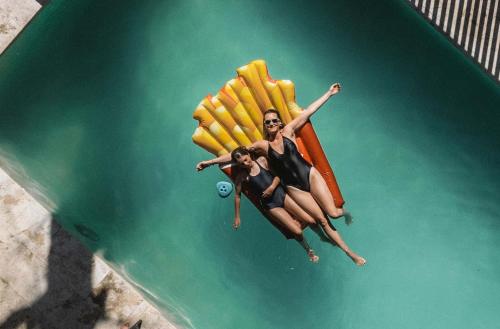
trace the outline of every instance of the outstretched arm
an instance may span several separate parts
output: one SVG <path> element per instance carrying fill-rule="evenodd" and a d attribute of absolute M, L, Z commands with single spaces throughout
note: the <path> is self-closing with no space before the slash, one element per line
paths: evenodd
<path fill-rule="evenodd" d="M 199 162 L 196 166 L 196 171 L 200 171 L 212 165 L 218 164 L 227 163 L 231 161 L 231 155 L 232 154 L 228 153 L 223 155 L 216 158 L 204 161 Z M 257 154 L 266 154 L 267 152 L 267 143 L 264 141 L 260 140 L 255 142 L 250 146 L 248 148 L 251 152 L 255 152 Z"/>
<path fill-rule="evenodd" d="M 328 91 L 315 101 L 306 108 L 300 115 L 285 126 L 284 130 L 289 132 L 289 134 L 293 134 L 304 125 L 315 112 L 332 96 L 336 94 L 340 91 L 340 83 L 335 83 L 330 87 Z"/>
<path fill-rule="evenodd" d="M 231 155 L 232 154 L 229 153 L 225 154 L 216 158 L 204 161 L 199 162 L 196 166 L 196 170 L 199 171 L 200 171 L 212 165 L 230 162 L 231 160 Z"/>

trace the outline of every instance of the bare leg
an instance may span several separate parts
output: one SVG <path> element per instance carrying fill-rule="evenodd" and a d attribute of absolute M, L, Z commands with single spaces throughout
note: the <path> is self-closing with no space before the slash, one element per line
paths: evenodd
<path fill-rule="evenodd" d="M 303 209 L 302 209 L 288 194 L 285 199 L 285 209 L 296 219 L 300 222 L 302 227 L 308 226 L 320 237 L 321 241 L 336 244 L 330 240 L 320 228 L 312 216 L 310 215 Z"/>
<path fill-rule="evenodd" d="M 287 187 L 287 191 L 296 203 L 312 216 L 314 220 L 318 223 L 329 238 L 335 243 L 358 265 L 363 265 L 366 261 L 366 260 L 352 251 L 343 240 L 340 235 L 331 224 L 311 194 L 293 187 Z"/>
<path fill-rule="evenodd" d="M 304 236 L 302 239 L 303 240 L 296 240 L 305 250 L 308 255 L 309 259 L 314 263 L 317 263 L 319 260 L 319 256 L 317 256 L 314 252 L 314 251 L 309 245 Z"/>
<path fill-rule="evenodd" d="M 349 249 L 347 245 L 343 240 L 340 235 L 336 230 L 332 230 L 330 226 L 326 225 L 327 226 L 333 231 L 331 232 L 327 232 L 325 233 L 329 236 L 333 238 L 332 239 L 356 264 L 360 266 L 364 265 L 367 261 L 362 257 L 356 254 L 356 253 Z M 322 228 L 326 231 L 325 227 Z"/>
<path fill-rule="evenodd" d="M 311 215 L 310 215 L 303 209 L 287 194 L 285 198 L 285 210 L 289 212 L 292 217 L 300 223 L 302 228 L 309 226 L 314 233 L 319 237 L 321 241 L 331 243 L 336 246 L 335 242 L 334 242 L 327 237 L 323 231 L 319 226 Z"/>
<path fill-rule="evenodd" d="M 318 224 L 313 224 L 315 225 L 310 225 L 311 230 L 319 237 L 322 242 L 330 243 L 331 244 L 335 246 L 337 246 L 335 242 L 330 239 L 320 227 Z"/>
<path fill-rule="evenodd" d="M 285 200 L 284 208 L 291 214 L 293 218 L 299 222 L 302 228 L 304 228 L 308 226 L 320 237 L 321 241 L 336 244 L 331 241 L 319 227 L 319 226 L 311 215 L 310 215 L 303 209 L 288 195 L 286 195 Z"/>
<path fill-rule="evenodd" d="M 306 251 L 311 261 L 315 263 L 319 261 L 319 257 L 315 255 L 313 250 L 312 250 L 307 242 L 304 237 L 302 229 L 297 221 L 293 219 L 291 215 L 283 208 L 274 208 L 267 211 L 272 215 L 272 217 L 294 234 L 295 238 L 303 247 Z"/>
<path fill-rule="evenodd" d="M 334 200 L 328 187 L 324 179 L 318 171 L 312 166 L 309 179 L 310 181 L 311 193 L 313 197 L 317 202 L 321 208 L 327 213 L 327 215 L 335 219 L 345 216 L 345 220 L 348 225 L 352 223 L 352 217 L 350 213 L 341 208 L 337 208 L 335 205 Z"/>
<path fill-rule="evenodd" d="M 315 223 L 319 223 L 325 216 L 323 211 L 310 193 L 291 186 L 287 186 L 287 194 L 292 198 L 295 203 L 312 217 Z"/>
<path fill-rule="evenodd" d="M 312 216 L 298 205 L 288 194 L 285 197 L 284 203 L 284 207 L 286 211 L 290 213 L 294 218 L 308 225 L 312 225 L 316 224 L 316 222 Z"/>

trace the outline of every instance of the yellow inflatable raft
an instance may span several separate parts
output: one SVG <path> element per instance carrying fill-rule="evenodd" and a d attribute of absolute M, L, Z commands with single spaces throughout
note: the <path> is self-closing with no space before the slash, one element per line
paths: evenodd
<path fill-rule="evenodd" d="M 250 146 L 253 142 L 264 139 L 263 128 L 263 112 L 272 108 L 278 110 L 285 125 L 300 114 L 302 110 L 295 102 L 295 90 L 293 82 L 289 80 L 273 80 L 270 76 L 264 60 L 256 60 L 237 69 L 238 76 L 225 84 L 214 97 L 209 94 L 199 103 L 194 112 L 193 116 L 199 123 L 192 137 L 195 143 L 214 155 L 219 156 L 230 152 L 238 146 Z M 298 147 L 304 158 L 317 168 L 325 179 L 335 201 L 336 207 L 342 207 L 344 202 L 334 175 L 310 122 L 309 122 L 296 134 Z M 275 223 L 259 206 L 258 197 L 245 190 L 245 194 L 264 215 L 288 237 L 291 236 Z M 221 168 L 232 180 L 235 176 L 235 172 L 230 165 Z"/>

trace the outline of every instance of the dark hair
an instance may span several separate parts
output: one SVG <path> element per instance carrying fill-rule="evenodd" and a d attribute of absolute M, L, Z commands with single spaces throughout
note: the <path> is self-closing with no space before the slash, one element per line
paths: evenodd
<path fill-rule="evenodd" d="M 278 118 L 281 122 L 279 127 L 281 130 L 284 126 L 284 125 L 279 112 L 276 109 L 272 108 L 267 110 L 263 113 L 263 127 L 264 137 L 267 141 L 268 137 L 267 129 L 265 123 L 265 116 L 270 113 L 272 113 L 276 114 Z"/>
<path fill-rule="evenodd" d="M 236 162 L 237 161 L 236 157 L 237 155 L 241 156 L 246 155 L 251 155 L 249 150 L 244 146 L 239 146 L 231 152 L 231 157 L 232 161 Z"/>

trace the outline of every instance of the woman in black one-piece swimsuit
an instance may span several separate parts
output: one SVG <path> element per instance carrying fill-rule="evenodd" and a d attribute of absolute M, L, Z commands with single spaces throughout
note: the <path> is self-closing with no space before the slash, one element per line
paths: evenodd
<path fill-rule="evenodd" d="M 330 87 L 328 91 L 304 110 L 299 116 L 284 126 L 277 110 L 271 109 L 264 113 L 264 124 L 265 140 L 258 141 L 252 144 L 251 150 L 267 156 L 269 160 L 270 166 L 286 187 L 289 195 L 300 207 L 313 217 L 316 223 L 319 223 L 329 238 L 337 244 L 357 265 L 364 265 L 366 260 L 349 249 L 349 248 L 329 221 L 327 215 L 332 218 L 346 217 L 346 222 L 350 221 L 350 214 L 341 208 L 336 208 L 333 198 L 324 179 L 319 172 L 305 160 L 299 152 L 295 144 L 295 134 L 328 99 L 340 91 L 340 85 L 336 83 Z M 228 155 L 224 155 L 214 159 L 200 162 L 197 166 L 198 171 L 210 165 L 231 161 Z"/>
<path fill-rule="evenodd" d="M 292 233 L 294 237 L 305 249 L 311 261 L 316 262 L 320 259 L 309 246 L 303 235 L 301 224 L 295 220 L 303 221 L 306 224 L 315 224 L 314 219 L 298 206 L 286 193 L 280 183 L 280 179 L 272 174 L 268 169 L 267 160 L 263 157 L 253 160 L 248 150 L 244 147 L 239 147 L 231 152 L 231 156 L 233 160 L 242 170 L 235 180 L 236 189 L 235 194 L 235 217 L 233 226 L 236 230 L 240 225 L 240 204 L 242 185 L 245 184 L 254 195 L 258 196 L 262 208 L 272 216 L 278 223 L 282 227 Z"/>

